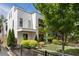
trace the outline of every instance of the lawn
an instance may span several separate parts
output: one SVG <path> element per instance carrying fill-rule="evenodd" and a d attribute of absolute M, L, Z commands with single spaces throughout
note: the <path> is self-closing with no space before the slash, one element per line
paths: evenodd
<path fill-rule="evenodd" d="M 51 44 L 47 44 L 46 47 L 41 48 L 44 49 L 51 51 L 56 51 L 62 49 L 62 45 Z M 74 49 L 74 48 L 78 49 L 78 47 L 77 47 L 65 46 L 65 50 L 70 49 Z"/>
<path fill-rule="evenodd" d="M 61 51 L 62 50 L 62 45 L 56 45 L 56 44 L 48 44 L 46 45 L 47 46 L 42 48 L 41 50 L 46 50 L 51 52 L 57 52 L 58 50 L 59 52 L 63 52 Z M 79 56 L 79 47 L 71 47 L 71 46 L 65 46 L 65 54 L 70 54 L 70 55 Z M 61 49 L 61 50 L 60 50 Z M 59 50 L 60 50 L 60 51 Z"/>

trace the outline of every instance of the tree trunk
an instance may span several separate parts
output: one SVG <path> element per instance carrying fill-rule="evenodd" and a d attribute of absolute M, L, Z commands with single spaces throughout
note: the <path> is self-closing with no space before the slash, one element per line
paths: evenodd
<path fill-rule="evenodd" d="M 64 35 L 62 35 L 62 51 L 63 55 L 64 55 L 65 43 L 64 45 L 65 42 Z"/>
<path fill-rule="evenodd" d="M 67 34 L 64 39 L 65 39 L 65 44 L 67 41 Z"/>
<path fill-rule="evenodd" d="M 48 33 L 46 33 L 46 38 L 45 39 L 47 44 L 48 42 Z"/>

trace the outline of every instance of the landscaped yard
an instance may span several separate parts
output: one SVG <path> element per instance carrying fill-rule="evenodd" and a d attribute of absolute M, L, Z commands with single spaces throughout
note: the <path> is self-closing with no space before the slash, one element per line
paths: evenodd
<path fill-rule="evenodd" d="M 46 50 L 56 51 L 62 49 L 62 45 L 51 44 L 47 44 L 49 45 L 45 45 L 47 46 L 42 48 L 43 49 L 48 49 Z M 66 49 L 70 49 L 79 48 L 77 47 L 65 46 L 65 51 Z"/>
<path fill-rule="evenodd" d="M 55 51 L 61 49 L 62 46 L 61 45 L 49 44 L 47 45 L 46 46 L 46 47 L 41 48 L 44 49 L 51 51 Z"/>
<path fill-rule="evenodd" d="M 65 46 L 65 52 L 66 54 L 75 55 L 79 55 L 79 48 L 77 47 Z M 47 50 L 51 52 L 54 51 L 58 51 L 58 50 L 62 49 L 62 45 L 51 44 L 47 44 L 46 47 L 43 47 L 42 50 Z"/>

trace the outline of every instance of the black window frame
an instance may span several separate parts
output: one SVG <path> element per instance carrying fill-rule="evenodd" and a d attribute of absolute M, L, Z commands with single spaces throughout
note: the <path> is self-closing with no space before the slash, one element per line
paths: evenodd
<path fill-rule="evenodd" d="M 23 34 L 23 38 L 27 40 L 28 38 L 28 34 Z"/>
<path fill-rule="evenodd" d="M 7 27 L 8 27 L 6 22 L 6 30 L 7 32 Z"/>
<path fill-rule="evenodd" d="M 23 18 L 20 18 L 19 25 L 21 27 L 23 27 Z"/>

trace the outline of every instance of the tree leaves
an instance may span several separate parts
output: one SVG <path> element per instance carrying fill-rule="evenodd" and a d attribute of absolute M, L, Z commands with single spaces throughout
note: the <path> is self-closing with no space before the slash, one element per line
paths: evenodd
<path fill-rule="evenodd" d="M 0 30 L 1 30 L 3 25 L 2 22 L 4 18 L 4 16 L 2 15 L 0 15 Z"/>
<path fill-rule="evenodd" d="M 45 22 L 48 26 L 48 30 L 50 30 L 54 32 L 68 33 L 66 32 L 70 33 L 68 32 L 72 32 L 72 31 L 75 27 L 74 28 L 75 18 L 74 16 L 76 15 L 77 16 L 74 12 L 79 9 L 78 7 L 76 7 L 78 5 L 74 4 L 65 4 L 67 3 L 60 4 L 56 4 L 52 3 L 54 4 L 38 4 L 34 6 L 38 7 L 35 9 L 38 9 L 44 16 L 46 21 Z M 75 7 L 77 8 L 73 9 Z"/>

